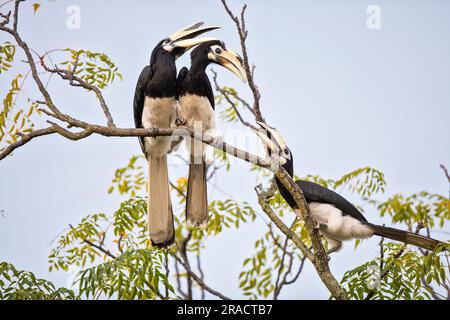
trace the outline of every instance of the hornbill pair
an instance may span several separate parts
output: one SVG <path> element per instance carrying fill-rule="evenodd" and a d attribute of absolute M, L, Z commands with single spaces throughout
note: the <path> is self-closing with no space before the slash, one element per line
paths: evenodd
<path fill-rule="evenodd" d="M 220 27 L 203 27 L 203 23 L 198 23 L 182 29 L 157 44 L 152 53 L 149 65 L 142 70 L 136 88 L 134 99 L 134 119 L 137 128 L 171 128 L 177 118 L 195 129 L 200 123 L 202 133 L 215 128 L 214 105 L 214 97 L 211 85 L 205 70 L 211 62 L 219 64 L 230 70 L 245 82 L 246 77 L 241 58 L 231 50 L 227 50 L 223 42 L 210 38 L 194 38 L 201 34 Z M 368 238 L 375 235 L 432 250 L 442 243 L 433 239 L 409 232 L 373 224 L 367 221 L 358 209 L 340 195 L 318 184 L 301 180 L 295 181 L 302 191 L 309 206 L 313 219 L 319 226 L 320 231 L 330 242 L 330 252 L 339 250 L 344 240 Z M 148 222 L 151 241 L 158 246 L 168 246 L 174 241 L 173 216 L 168 179 L 167 156 L 172 144 L 171 137 L 141 138 L 139 142 L 148 162 L 149 178 Z M 188 188 L 186 204 L 186 213 L 188 222 L 195 225 L 204 225 L 208 219 L 206 177 L 206 170 L 203 144 L 196 148 L 194 139 L 187 139 L 190 156 Z M 268 154 L 282 165 L 290 176 L 294 174 L 292 154 L 278 131 L 263 123 L 259 123 L 264 131 L 255 131 L 266 146 Z M 175 60 L 187 51 L 196 46 L 191 55 L 191 68 L 183 67 L 177 77 Z M 290 193 L 276 177 L 278 189 L 291 208 L 298 210 L 296 203 Z"/>
<path fill-rule="evenodd" d="M 174 126 L 176 118 L 195 128 L 200 127 L 201 133 L 215 128 L 214 105 L 214 97 L 211 85 L 205 70 L 209 63 L 216 63 L 230 70 L 244 81 L 246 80 L 241 58 L 231 50 L 227 50 L 224 43 L 214 38 L 193 38 L 204 33 L 220 27 L 214 26 L 206 27 L 200 22 L 184 28 L 158 43 L 151 54 L 150 63 L 142 71 L 137 82 L 134 99 L 134 118 L 136 128 L 169 128 Z M 174 226 L 167 167 L 167 154 L 171 148 L 172 141 L 171 137 L 140 137 L 141 149 L 147 158 L 149 174 L 148 221 L 150 237 L 153 243 L 158 246 L 168 246 L 174 242 Z M 206 167 L 204 159 L 204 148 L 202 144 L 198 147 L 191 139 L 187 139 L 189 143 L 188 148 L 190 154 L 189 175 L 186 205 L 186 212 L 188 223 L 201 226 L 206 224 L 208 216 L 208 209 L 206 179 Z M 187 51 L 193 47 L 197 47 L 191 52 L 191 69 L 182 68 L 178 76 L 175 61 Z"/>
<path fill-rule="evenodd" d="M 363 239 L 368 238 L 374 235 L 384 237 L 430 250 L 434 250 L 439 245 L 443 242 L 414 233 L 393 228 L 369 223 L 359 210 L 347 200 L 335 192 L 315 183 L 298 179 L 296 183 L 302 191 L 311 213 L 313 219 L 317 224 L 322 235 L 328 239 L 330 244 L 329 253 L 339 250 L 342 246 L 342 241 L 354 239 Z M 292 178 L 294 174 L 293 159 L 293 155 L 278 131 L 264 123 L 258 122 L 261 127 L 261 130 L 254 130 L 262 141 L 266 148 L 267 153 L 276 163 L 281 165 Z M 279 192 L 293 210 L 299 210 L 295 201 L 289 191 L 277 177 L 275 177 Z"/>

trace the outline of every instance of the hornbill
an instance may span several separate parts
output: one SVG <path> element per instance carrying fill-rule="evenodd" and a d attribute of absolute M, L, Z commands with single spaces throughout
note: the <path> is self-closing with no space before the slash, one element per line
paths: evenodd
<path fill-rule="evenodd" d="M 204 133 L 208 131 L 212 134 L 215 127 L 214 104 L 214 96 L 210 81 L 205 71 L 207 66 L 211 63 L 216 63 L 226 68 L 235 74 L 246 83 L 246 75 L 242 63 L 242 59 L 235 53 L 227 48 L 223 42 L 216 40 L 201 44 L 194 49 L 191 53 L 191 65 L 189 70 L 185 67 L 180 70 L 177 80 L 178 108 L 178 119 L 183 123 L 192 128 L 197 132 Z M 186 210 L 187 222 L 191 225 L 203 226 L 207 223 L 208 215 L 208 209 L 206 175 L 206 166 L 204 156 L 206 145 L 193 139 L 187 139 L 187 146 L 190 156 Z"/>
<path fill-rule="evenodd" d="M 302 191 L 311 213 L 313 220 L 318 224 L 320 232 L 329 240 L 330 246 L 329 253 L 339 250 L 342 246 L 342 241 L 354 239 L 363 239 L 368 238 L 374 235 L 384 237 L 430 250 L 434 250 L 439 245 L 443 242 L 414 233 L 393 228 L 369 223 L 358 209 L 348 201 L 337 193 L 318 184 L 311 182 L 297 179 L 296 183 Z M 292 178 L 294 173 L 292 153 L 277 130 L 264 123 L 258 122 L 262 129 L 255 131 L 266 147 L 267 153 L 285 169 Z M 298 210 L 298 206 L 290 193 L 279 179 L 275 177 L 279 192 L 293 210 Z"/>
<path fill-rule="evenodd" d="M 220 28 L 215 26 L 206 27 L 200 22 L 184 28 L 178 31 L 167 38 L 160 41 L 152 51 L 149 65 L 145 66 L 140 75 L 136 86 L 134 98 L 134 118 L 136 128 L 168 128 L 172 126 L 176 118 L 176 80 L 177 74 L 175 60 L 191 48 L 206 41 L 211 41 L 213 38 L 193 38 L 205 32 Z M 172 244 L 174 237 L 173 216 L 168 179 L 167 160 L 167 154 L 171 142 L 170 137 L 140 137 L 139 139 L 142 150 L 147 159 L 149 174 L 148 222 L 150 237 L 153 243 L 158 246 L 166 246 Z"/>

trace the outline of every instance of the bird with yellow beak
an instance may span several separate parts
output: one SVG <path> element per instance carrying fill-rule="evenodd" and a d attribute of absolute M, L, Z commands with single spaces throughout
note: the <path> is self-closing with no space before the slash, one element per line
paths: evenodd
<path fill-rule="evenodd" d="M 214 38 L 194 38 L 199 35 L 218 28 L 217 26 L 205 26 L 200 22 L 181 29 L 158 43 L 152 52 L 149 65 L 145 66 L 140 75 L 136 86 L 134 100 L 134 118 L 136 128 L 168 128 L 173 126 L 176 116 L 176 85 L 177 73 L 175 61 L 188 50 L 193 47 L 206 42 L 210 42 Z M 169 186 L 167 162 L 167 153 L 171 144 L 170 137 L 140 137 L 139 139 L 142 150 L 148 162 L 149 177 L 148 224 L 150 236 L 152 243 L 158 246 L 166 246 L 173 243 L 174 237 L 173 214 Z"/>
<path fill-rule="evenodd" d="M 239 55 L 227 48 L 222 41 L 214 40 L 199 44 L 191 53 L 191 65 L 189 70 L 185 67 L 181 69 L 177 79 L 178 115 L 179 119 L 197 132 L 205 133 L 210 132 L 216 128 L 214 110 L 214 96 L 210 81 L 206 73 L 207 66 L 211 63 L 217 64 L 229 70 L 236 75 L 243 81 L 247 81 L 246 73 L 244 69 L 242 60 Z M 187 220 L 188 224 L 199 226 L 206 225 L 208 218 L 208 209 L 205 152 L 206 145 L 193 139 L 187 139 L 187 145 L 190 156 L 186 210 Z"/>

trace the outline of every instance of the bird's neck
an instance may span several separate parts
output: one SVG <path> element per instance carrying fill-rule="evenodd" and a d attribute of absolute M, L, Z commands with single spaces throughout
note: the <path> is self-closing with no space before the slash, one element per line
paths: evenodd
<path fill-rule="evenodd" d="M 289 191 L 277 177 L 275 177 L 276 183 L 280 193 L 282 196 L 291 207 L 295 209 L 297 206 L 295 201 Z M 286 171 L 289 175 L 289 176 L 293 178 L 294 174 L 293 164 L 292 157 L 291 160 L 287 160 L 287 162 L 283 165 L 282 166 Z"/>
<path fill-rule="evenodd" d="M 191 61 L 191 65 L 190 70 L 191 75 L 196 76 L 203 76 L 205 73 L 206 75 L 206 69 L 209 64 L 209 61 L 205 59 L 195 59 Z"/>
<path fill-rule="evenodd" d="M 169 53 L 163 52 L 159 52 L 152 56 L 151 62 L 151 66 L 153 74 L 150 80 L 147 84 L 146 95 L 153 97 L 170 97 L 175 96 L 176 92 L 176 70 L 175 57 Z"/>
<path fill-rule="evenodd" d="M 293 177 L 294 175 L 294 170 L 292 157 L 291 159 L 286 161 L 286 162 L 283 166 L 283 167 L 290 176 Z"/>

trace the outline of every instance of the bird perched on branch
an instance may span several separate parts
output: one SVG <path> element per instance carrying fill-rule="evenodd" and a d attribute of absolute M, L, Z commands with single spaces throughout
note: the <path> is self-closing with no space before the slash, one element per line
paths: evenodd
<path fill-rule="evenodd" d="M 205 71 L 207 66 L 211 63 L 216 63 L 226 68 L 235 74 L 246 83 L 246 75 L 242 63 L 242 59 L 235 53 L 231 50 L 226 48 L 224 43 L 218 40 L 203 43 L 195 48 L 191 53 L 191 65 L 189 70 L 185 67 L 180 70 L 177 80 L 178 108 L 178 117 L 181 122 L 185 123 L 195 131 L 204 133 L 215 129 L 214 102 L 214 96 L 209 79 Z M 206 175 L 206 166 L 204 156 L 206 146 L 203 143 L 187 138 L 187 145 L 190 157 L 186 211 L 188 224 L 200 226 L 207 224 L 208 214 L 208 209 Z"/>
<path fill-rule="evenodd" d="M 347 200 L 335 192 L 320 185 L 312 182 L 297 179 L 296 183 L 302 191 L 311 213 L 313 220 L 318 224 L 320 232 L 330 241 L 330 246 L 329 253 L 339 250 L 342 246 L 342 241 L 356 239 L 364 239 L 376 235 L 420 247 L 424 249 L 434 250 L 437 246 L 443 244 L 440 241 L 414 233 L 393 228 L 369 223 L 359 210 Z M 294 173 L 292 153 L 277 130 L 268 126 L 267 124 L 258 122 L 263 130 L 254 130 L 265 146 L 268 154 L 285 169 L 292 178 Z M 299 210 L 295 201 L 289 191 L 277 177 L 275 177 L 277 186 L 282 196 L 293 210 Z"/>
<path fill-rule="evenodd" d="M 167 38 L 160 41 L 153 50 L 149 65 L 145 66 L 140 75 L 136 86 L 134 100 L 134 118 L 136 128 L 168 128 L 173 126 L 176 116 L 176 80 L 177 74 L 175 60 L 191 48 L 202 43 L 213 40 L 213 38 L 193 38 L 203 33 L 220 28 L 216 26 L 206 27 L 200 22 L 181 29 Z M 174 239 L 173 216 L 168 179 L 167 158 L 167 153 L 170 147 L 171 141 L 170 137 L 141 137 L 139 141 L 148 162 L 149 179 L 148 219 L 150 238 L 155 245 L 162 246 L 170 245 Z"/>

